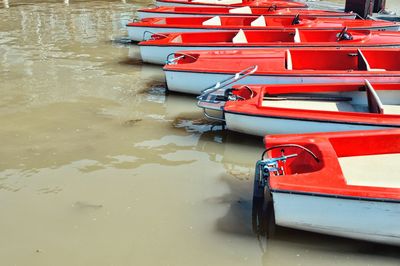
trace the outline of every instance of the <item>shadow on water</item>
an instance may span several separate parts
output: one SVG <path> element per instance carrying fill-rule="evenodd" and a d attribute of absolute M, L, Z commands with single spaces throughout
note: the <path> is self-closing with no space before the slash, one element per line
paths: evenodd
<path fill-rule="evenodd" d="M 112 39 L 112 40 L 106 42 L 109 42 L 113 45 L 117 45 L 115 46 L 121 45 L 125 46 L 132 45 L 136 45 L 140 42 L 134 41 L 133 41 L 127 36 L 117 36 Z"/>
<path fill-rule="evenodd" d="M 206 201 L 210 202 L 229 205 L 228 210 L 225 215 L 217 220 L 216 225 L 216 229 L 220 232 L 254 238 L 252 231 L 251 214 L 252 216 L 251 184 L 254 168 L 254 162 L 262 150 L 262 139 L 260 138 L 224 130 L 216 130 L 202 133 L 196 148 L 198 150 L 204 151 L 210 154 L 210 159 L 221 163 L 227 172 L 218 178 L 229 187 L 229 193 Z"/>
<path fill-rule="evenodd" d="M 250 192 L 249 183 L 237 179 L 233 179 L 230 175 L 224 175 L 220 177 L 223 182 L 229 186 L 229 193 L 213 199 L 209 199 L 208 201 L 213 202 L 217 202 L 223 204 L 229 204 L 228 210 L 225 215 L 217 220 L 216 225 L 216 229 L 220 232 L 237 235 L 249 237 L 254 237 L 251 226 L 251 201 L 249 198 Z"/>

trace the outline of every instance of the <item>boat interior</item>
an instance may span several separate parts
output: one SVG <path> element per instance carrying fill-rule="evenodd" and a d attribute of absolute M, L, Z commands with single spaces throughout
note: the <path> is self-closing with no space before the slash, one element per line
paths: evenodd
<path fill-rule="evenodd" d="M 172 40 L 171 38 L 171 43 L 210 43 L 210 44 L 219 42 L 220 43 L 254 43 L 277 42 L 286 42 L 291 43 L 295 42 L 295 36 L 299 32 L 295 30 L 286 30 L 284 31 L 275 31 L 261 32 L 251 31 L 219 32 L 214 32 L 206 33 L 207 37 L 205 39 L 203 34 L 194 33 L 182 34 L 177 35 Z M 235 38 L 242 35 L 242 37 L 238 40 L 235 41 Z"/>
<path fill-rule="evenodd" d="M 170 39 L 170 43 L 179 43 L 192 44 L 205 43 L 209 44 L 222 43 L 248 43 L 252 44 L 263 43 L 310 43 L 339 42 L 343 40 L 339 38 L 340 31 L 336 30 L 312 31 L 304 31 L 296 29 L 289 29 L 291 30 L 257 31 L 245 30 L 220 32 L 198 33 L 190 33 L 176 34 Z M 353 34 L 355 34 L 358 40 L 368 37 L 371 33 L 371 31 L 352 31 L 350 32 L 346 31 L 348 38 L 352 38 Z M 158 36 L 157 35 L 155 39 L 164 39 Z M 207 38 L 203 37 L 207 34 Z"/>
<path fill-rule="evenodd" d="M 235 10 L 240 10 L 241 6 L 240 8 L 219 7 L 200 7 L 182 6 L 178 6 L 170 7 L 172 6 L 168 6 L 164 7 L 157 7 L 160 8 L 173 11 L 177 13 L 206 13 L 204 14 L 213 13 L 220 13 L 218 12 L 227 13 L 235 13 L 234 9 Z M 250 15 L 251 13 L 251 8 L 247 6 L 243 12 L 249 12 L 245 10 L 250 9 Z"/>
<path fill-rule="evenodd" d="M 301 87 L 297 87 L 297 91 L 290 90 L 288 86 L 286 90 L 275 91 L 266 87 L 263 92 L 263 96 L 260 105 L 265 107 L 281 108 L 314 111 L 347 112 L 369 113 L 373 114 L 400 115 L 400 84 L 376 84 L 373 86 L 370 82 L 366 81 L 364 86 L 356 85 L 345 85 L 335 88 L 330 85 L 321 85 L 311 90 L 309 86 L 302 90 Z"/>
<path fill-rule="evenodd" d="M 354 112 L 368 114 L 393 115 L 400 116 L 400 84 L 396 83 L 375 83 L 373 86 L 367 79 L 364 85 L 360 84 L 306 84 L 266 86 L 260 85 L 245 85 L 237 87 L 233 92 L 241 100 L 258 99 L 258 107 L 303 110 L 310 112 L 316 111 L 339 112 Z M 261 93 L 263 97 L 259 97 L 257 92 Z"/>
<path fill-rule="evenodd" d="M 317 157 L 318 161 L 307 151 L 294 146 L 288 146 L 277 149 L 272 149 L 268 154 L 270 158 L 277 158 L 283 155 L 298 154 L 294 158 L 289 159 L 285 162 L 281 162 L 282 171 L 275 175 L 293 175 L 316 172 L 326 167 L 336 167 L 340 168 L 342 175 L 335 176 L 327 172 L 328 176 L 321 175 L 322 180 L 316 181 L 331 187 L 334 187 L 341 183 L 343 187 L 349 186 L 366 187 L 400 188 L 400 179 L 398 178 L 400 155 L 400 130 L 392 130 L 392 132 L 388 131 L 370 131 L 361 135 L 355 132 L 351 133 L 342 133 L 314 134 L 299 138 L 295 141 L 287 140 L 290 144 L 296 144 L 306 148 L 310 151 Z M 270 140 L 266 137 L 265 142 L 271 146 L 275 145 L 279 138 Z M 330 164 L 326 164 L 327 160 Z M 333 163 L 337 160 L 337 164 Z"/>
<path fill-rule="evenodd" d="M 240 4 L 244 1 L 240 0 L 192 0 L 191 2 L 195 3 L 212 4 L 220 4 L 227 5 Z"/>
<path fill-rule="evenodd" d="M 399 53 L 398 50 L 354 50 L 354 52 L 350 52 L 347 50 L 296 50 L 286 50 L 285 60 L 286 70 L 315 70 L 338 71 L 369 71 L 373 72 L 396 71 L 400 71 L 400 61 L 398 57 Z"/>
<path fill-rule="evenodd" d="M 263 27 L 268 26 L 288 26 L 296 24 L 296 16 L 288 17 L 272 17 L 258 16 L 260 17 L 246 16 L 231 17 L 225 16 L 215 16 L 213 17 L 169 17 L 153 19 L 143 19 L 142 22 L 152 21 L 153 24 L 158 25 L 196 25 L 219 26 L 227 26 L 225 27 L 234 26 L 236 27 L 241 26 Z M 316 18 L 307 18 L 307 22 L 308 21 L 312 20 Z"/>

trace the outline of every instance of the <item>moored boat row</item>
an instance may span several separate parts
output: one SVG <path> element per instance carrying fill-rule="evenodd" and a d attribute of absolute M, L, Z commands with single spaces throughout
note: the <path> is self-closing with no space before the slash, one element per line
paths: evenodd
<path fill-rule="evenodd" d="M 399 24 L 385 21 L 367 20 L 354 20 L 334 18 L 328 18 L 308 17 L 304 18 L 298 15 L 290 17 L 273 17 L 261 16 L 257 17 L 251 16 L 241 16 L 233 17 L 229 16 L 199 17 L 164 17 L 146 18 L 136 22 L 132 22 L 127 24 L 129 38 L 134 41 L 142 41 L 154 34 L 174 32 L 201 32 L 242 30 L 272 30 L 295 29 L 295 28 L 307 30 L 341 30 L 345 27 L 355 30 L 376 30 L 383 31 L 390 30 L 395 31 L 399 30 Z"/>
<path fill-rule="evenodd" d="M 250 6 L 272 8 L 304 8 L 308 6 L 304 3 L 291 1 L 281 0 L 222 0 L 156 0 L 156 6 L 197 6 L 201 7 L 214 6 L 226 6 L 235 7 Z"/>
<path fill-rule="evenodd" d="M 252 7 L 248 6 L 235 8 L 229 7 L 198 7 L 194 6 L 190 7 L 170 6 L 162 6 L 154 8 L 138 9 L 137 14 L 139 19 L 154 17 L 197 17 L 226 16 L 256 16 L 287 17 L 292 17 L 298 15 L 305 17 L 335 18 L 350 19 L 355 19 L 355 13 L 349 13 L 319 10 L 284 8 L 277 8 L 276 6 L 266 7 Z"/>
<path fill-rule="evenodd" d="M 254 184 L 254 204 L 269 212 L 267 216 L 256 211 L 256 220 L 262 225 L 277 225 L 333 235 L 396 245 L 400 245 L 400 230 L 397 225 L 400 215 L 400 179 L 398 162 L 400 158 L 400 41 L 399 24 L 387 21 L 354 19 L 356 14 L 306 9 L 303 3 L 280 0 L 159 0 L 156 8 L 141 9 L 137 12 L 140 20 L 127 24 L 129 39 L 139 42 L 142 60 L 148 63 L 163 64 L 167 88 L 171 91 L 198 95 L 198 104 L 208 119 L 219 121 L 228 129 L 250 135 L 265 136 L 266 150 L 256 165 Z"/>
<path fill-rule="evenodd" d="M 175 33 L 154 34 L 150 40 L 140 42 L 139 45 L 142 61 L 155 64 L 165 64 L 168 56 L 178 52 L 190 50 L 251 49 L 263 49 L 262 52 L 266 49 L 287 48 L 341 48 L 354 47 L 359 48 L 400 47 L 400 32 L 383 32 L 367 30 L 348 30 L 346 27 L 341 30 L 303 30 L 305 29 L 289 29 L 272 31 L 268 30 L 262 31 L 245 30 L 207 33 L 203 32 Z"/>

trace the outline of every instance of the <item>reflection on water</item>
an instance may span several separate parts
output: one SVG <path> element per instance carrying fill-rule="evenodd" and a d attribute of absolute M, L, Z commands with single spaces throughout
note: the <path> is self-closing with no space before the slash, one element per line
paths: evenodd
<path fill-rule="evenodd" d="M 390 248 L 380 246 L 378 252 L 370 249 L 366 253 L 366 244 L 347 240 L 331 238 L 293 231 L 277 231 L 278 238 L 266 241 L 267 248 L 261 248 L 257 236 L 252 233 L 251 210 L 251 187 L 254 164 L 262 151 L 262 139 L 228 132 L 204 119 L 192 96 L 165 93 L 164 77 L 160 67 L 141 63 L 137 47 L 126 42 L 124 24 L 133 17 L 135 8 L 142 5 L 147 5 L 148 1 L 35 1 L 31 0 L 3 1 L 4 8 L 0 8 L 0 121 L 1 125 L 0 174 L 0 265 L 268 265 L 279 261 L 280 265 L 317 265 L 323 261 L 383 265 L 398 265 L 399 259 Z"/>

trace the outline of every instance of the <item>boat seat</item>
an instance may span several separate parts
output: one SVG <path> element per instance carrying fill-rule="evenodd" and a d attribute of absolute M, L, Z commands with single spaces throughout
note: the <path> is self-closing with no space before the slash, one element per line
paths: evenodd
<path fill-rule="evenodd" d="M 299 32 L 298 28 L 295 29 L 294 42 L 297 43 L 301 43 L 300 35 Z"/>
<path fill-rule="evenodd" d="M 339 157 L 339 163 L 344 177 L 348 185 L 359 186 L 364 186 L 400 188 L 400 180 L 398 173 L 395 169 L 398 169 L 398 164 L 400 160 L 400 153 L 393 153 L 391 154 L 365 155 L 359 156 Z"/>
<path fill-rule="evenodd" d="M 243 1 L 241 0 L 216 0 L 215 3 L 220 4 L 228 5 L 239 4 L 243 4 Z"/>
<path fill-rule="evenodd" d="M 292 60 L 290 50 L 286 50 L 285 52 L 286 62 L 286 69 L 289 70 L 293 70 Z"/>
<path fill-rule="evenodd" d="M 237 8 L 229 9 L 229 13 L 234 14 L 252 14 L 252 11 L 250 7 L 249 6 L 246 6 Z"/>
<path fill-rule="evenodd" d="M 237 34 L 236 34 L 232 40 L 232 41 L 234 44 L 237 43 L 248 43 L 246 36 L 243 30 L 241 29 L 240 29 Z"/>
<path fill-rule="evenodd" d="M 383 107 L 385 114 L 400 115 L 400 105 L 383 105 Z"/>
<path fill-rule="evenodd" d="M 371 68 L 370 69 L 369 67 L 368 71 L 374 71 L 378 72 L 382 71 L 386 71 L 386 69 Z"/>
<path fill-rule="evenodd" d="M 182 35 L 179 35 L 177 36 L 171 40 L 171 43 L 182 43 Z"/>
<path fill-rule="evenodd" d="M 155 25 L 162 25 L 166 24 L 166 19 L 164 18 L 161 19 L 154 22 Z"/>
<path fill-rule="evenodd" d="M 217 2 L 216 0 L 193 0 L 190 2 L 199 3 L 214 4 L 218 3 Z"/>
<path fill-rule="evenodd" d="M 263 107 L 289 108 L 292 109 L 311 110 L 322 111 L 330 111 L 351 112 L 355 112 L 359 111 L 357 108 L 348 102 L 340 101 L 339 102 L 333 101 L 321 101 L 299 100 L 265 100 L 261 103 Z"/>
<path fill-rule="evenodd" d="M 382 114 L 384 113 L 384 110 L 383 105 L 380 99 L 375 90 L 372 86 L 368 80 L 365 80 L 365 84 L 367 96 L 369 112 L 373 113 Z"/>
<path fill-rule="evenodd" d="M 233 4 L 241 4 L 243 3 L 242 0 L 192 0 L 191 2 L 197 3 L 212 4 L 228 4 L 226 5 Z"/>
<path fill-rule="evenodd" d="M 214 16 L 216 17 L 213 17 L 203 22 L 202 25 L 215 26 L 220 26 L 222 25 L 221 20 L 222 19 L 218 16 Z"/>
<path fill-rule="evenodd" d="M 265 17 L 261 15 L 261 16 L 258 17 L 258 18 L 251 22 L 251 26 L 254 27 L 264 27 L 266 26 L 266 22 Z"/>

